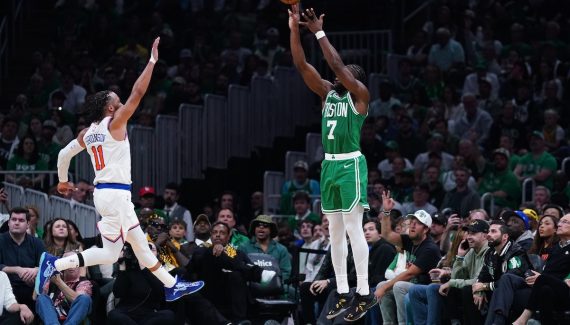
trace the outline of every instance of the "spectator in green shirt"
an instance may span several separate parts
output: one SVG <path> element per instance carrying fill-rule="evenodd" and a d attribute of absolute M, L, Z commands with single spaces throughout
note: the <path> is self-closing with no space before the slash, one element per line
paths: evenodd
<path fill-rule="evenodd" d="M 270 216 L 264 215 L 260 215 L 251 222 L 249 232 L 255 235 L 251 240 L 244 245 L 239 249 L 247 254 L 252 253 L 263 253 L 273 256 L 279 263 L 279 267 L 281 271 L 283 280 L 287 280 L 290 276 L 292 268 L 291 263 L 291 257 L 286 247 L 280 244 L 272 238 L 277 237 L 277 226 Z"/>
<path fill-rule="evenodd" d="M 20 142 L 13 157 L 8 161 L 7 168 L 8 171 L 44 171 L 48 170 L 46 162 L 39 157 L 36 141 L 33 136 L 27 135 Z M 31 187 L 41 184 L 45 177 L 45 174 L 6 174 L 6 180 L 19 183 Z"/>
<path fill-rule="evenodd" d="M 41 158 L 47 163 L 50 170 L 55 170 L 57 167 L 57 159 L 61 146 L 53 141 L 55 135 L 57 131 L 57 124 L 51 120 L 47 120 L 42 123 L 41 129 L 41 137 L 38 143 L 38 150 Z"/>
<path fill-rule="evenodd" d="M 495 201 L 495 205 L 499 207 L 508 207 L 514 209 L 518 207 L 519 200 L 521 193 L 521 186 L 519 181 L 512 171 L 509 168 L 509 160 L 510 156 L 509 151 L 503 148 L 498 148 L 493 153 L 494 164 L 488 166 L 485 172 L 479 187 L 479 194 L 482 195 L 485 193 L 489 192 L 493 194 Z"/>
<path fill-rule="evenodd" d="M 520 181 L 530 177 L 539 185 L 543 185 L 550 189 L 553 187 L 553 175 L 557 168 L 557 163 L 555 158 L 547 152 L 544 140 L 544 135 L 538 131 L 534 131 L 531 135 L 529 142 L 530 152 L 523 156 L 521 158 L 514 171 L 515 174 Z"/>

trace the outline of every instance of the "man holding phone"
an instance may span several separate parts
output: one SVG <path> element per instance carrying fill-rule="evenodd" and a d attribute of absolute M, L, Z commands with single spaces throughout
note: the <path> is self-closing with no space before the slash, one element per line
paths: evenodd
<path fill-rule="evenodd" d="M 441 324 L 444 306 L 453 325 L 462 321 L 460 305 L 466 306 L 470 305 L 474 307 L 472 299 L 462 301 L 462 292 L 465 291 L 471 298 L 471 285 L 476 281 L 482 267 L 485 254 L 489 248 L 487 242 L 488 223 L 482 220 L 474 220 L 462 229 L 468 232 L 468 236 L 460 245 L 451 272 L 438 268 L 430 270 L 430 277 L 439 279 L 442 284 L 436 282 L 429 285 L 415 285 L 410 288 L 409 292 L 410 304 L 413 310 L 414 324 Z M 443 278 L 450 275 L 451 279 L 444 283 Z"/>

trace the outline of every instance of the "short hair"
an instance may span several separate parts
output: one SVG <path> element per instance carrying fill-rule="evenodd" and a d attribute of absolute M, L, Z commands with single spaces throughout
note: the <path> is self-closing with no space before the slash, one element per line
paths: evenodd
<path fill-rule="evenodd" d="M 28 209 L 21 207 L 15 207 L 9 211 L 9 215 L 11 218 L 12 214 L 25 214 L 26 218 L 26 219 L 29 223 L 30 219 L 30 217 Z"/>
<path fill-rule="evenodd" d="M 308 219 L 305 219 L 300 222 L 298 226 L 299 230 L 300 230 L 303 224 L 310 224 L 311 226 L 311 230 L 312 234 L 314 232 L 314 228 L 316 225 L 316 223 Z"/>
<path fill-rule="evenodd" d="M 177 183 L 171 182 L 166 184 L 165 189 L 168 189 L 176 191 L 178 195 L 180 192 L 180 187 Z"/>
<path fill-rule="evenodd" d="M 546 192 L 547 197 L 549 198 L 551 197 L 551 193 L 549 189 L 547 187 L 540 185 L 538 186 L 536 186 L 535 190 L 534 188 L 534 192 L 535 192 L 539 190 L 542 190 Z"/>
<path fill-rule="evenodd" d="M 361 82 L 361 83 L 366 84 L 367 78 L 366 74 L 364 70 L 361 66 L 354 64 L 350 64 L 346 66 L 353 74 L 355 78 Z"/>
<path fill-rule="evenodd" d="M 184 227 L 185 230 L 188 229 L 187 224 L 185 221 L 179 219 L 175 219 L 170 223 L 169 228 L 170 229 L 175 225 L 179 225 L 183 227 Z"/>
<path fill-rule="evenodd" d="M 218 221 L 213 224 L 212 225 L 211 230 L 212 232 L 214 228 L 219 225 L 223 225 L 227 230 L 229 235 L 230 233 L 231 235 L 231 230 L 230 226 L 226 223 L 221 221 Z"/>
<path fill-rule="evenodd" d="M 486 221 L 489 221 L 490 219 L 490 217 L 485 209 L 479 208 L 480 209 L 476 209 L 469 211 L 469 216 L 474 213 L 479 213 L 483 214 L 484 217 Z"/>
<path fill-rule="evenodd" d="M 310 198 L 309 194 L 305 191 L 297 191 L 293 196 L 292 201 L 295 202 L 298 200 L 302 200 L 309 204 L 310 204 Z"/>
<path fill-rule="evenodd" d="M 363 226 L 369 223 L 373 223 L 375 227 L 376 230 L 380 233 L 381 233 L 381 224 L 378 220 L 372 219 L 365 219 L 363 222 Z"/>
<path fill-rule="evenodd" d="M 491 220 L 490 226 L 495 225 L 499 225 L 499 231 L 500 231 L 502 235 L 506 234 L 509 236 L 509 240 L 511 237 L 511 233 L 510 229 L 504 221 L 500 220 L 493 220 L 492 222 Z"/>

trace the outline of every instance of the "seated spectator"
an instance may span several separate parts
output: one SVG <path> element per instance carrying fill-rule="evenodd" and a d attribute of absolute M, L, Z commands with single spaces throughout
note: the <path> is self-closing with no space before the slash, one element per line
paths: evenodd
<path fill-rule="evenodd" d="M 251 223 L 249 231 L 253 236 L 251 240 L 239 248 L 247 254 L 252 253 L 264 253 L 273 256 L 279 263 L 279 267 L 282 273 L 283 282 L 290 278 L 291 270 L 291 257 L 288 252 L 286 247 L 272 239 L 277 236 L 277 225 L 269 216 L 261 215 L 254 219 Z"/>
<path fill-rule="evenodd" d="M 481 152 L 480 148 L 472 141 L 468 139 L 462 139 L 459 143 L 459 147 L 458 152 L 459 156 L 463 157 L 464 161 L 464 165 L 471 171 L 471 175 L 477 180 L 479 180 L 485 169 L 486 161 Z"/>
<path fill-rule="evenodd" d="M 539 185 L 542 185 L 548 188 L 553 188 L 553 175 L 557 168 L 557 163 L 555 158 L 551 154 L 547 152 L 544 140 L 544 136 L 541 132 L 535 131 L 530 136 L 529 146 L 530 150 L 527 154 L 521 157 L 514 171 L 515 174 L 520 181 L 530 177 Z"/>
<path fill-rule="evenodd" d="M 301 238 L 298 230 L 299 223 L 306 220 L 311 222 L 315 225 L 321 223 L 320 217 L 311 211 L 311 207 L 309 193 L 302 191 L 297 191 L 293 196 L 293 203 L 294 211 L 295 215 L 289 217 L 287 221 L 289 225 L 290 229 L 294 230 L 294 236 L 297 238 Z"/>
<path fill-rule="evenodd" d="M 487 77 L 483 77 L 478 80 L 479 87 L 478 104 L 479 108 L 485 111 L 491 115 L 494 119 L 498 117 L 502 110 L 502 103 L 500 99 L 493 97 L 492 90 L 493 85 L 491 84 L 495 81 Z"/>
<path fill-rule="evenodd" d="M 461 168 L 467 168 L 465 162 L 465 158 L 460 155 L 455 155 L 454 162 L 452 166 L 452 170 L 441 173 L 440 180 L 446 192 L 452 191 L 456 187 L 455 178 L 455 170 Z M 476 191 L 477 189 L 477 183 L 472 174 L 467 181 L 467 185 L 471 190 Z"/>
<path fill-rule="evenodd" d="M 425 182 L 428 184 L 430 196 L 429 203 L 435 207 L 440 207 L 442 202 L 445 195 L 445 191 L 439 179 L 440 174 L 440 170 L 437 166 L 433 165 L 429 165 L 426 170 L 425 175 Z"/>
<path fill-rule="evenodd" d="M 495 206 L 500 207 L 508 207 L 512 209 L 517 207 L 521 193 L 521 188 L 520 183 L 509 167 L 509 162 L 510 154 L 505 148 L 498 148 L 493 153 L 493 158 L 494 164 L 487 166 L 486 170 L 479 186 L 479 194 L 482 195 L 488 192 L 493 194 Z"/>
<path fill-rule="evenodd" d="M 544 263 L 547 260 L 549 255 L 552 250 L 554 245 L 559 241 L 557 234 L 556 234 L 558 226 L 558 218 L 551 215 L 545 214 L 540 218 L 539 223 L 538 230 L 534 236 L 534 240 L 530 249 L 528 252 L 530 254 L 537 254 Z"/>
<path fill-rule="evenodd" d="M 168 233 L 173 243 L 179 247 L 180 246 L 188 243 L 188 242 L 185 237 L 187 230 L 187 226 L 185 222 L 181 220 L 177 219 L 175 219 L 175 220 L 171 222 L 169 227 L 169 231 Z"/>
<path fill-rule="evenodd" d="M 236 220 L 233 211 L 228 208 L 222 208 L 218 213 L 217 217 L 216 222 L 222 222 L 230 226 L 231 231 L 230 232 L 230 243 L 237 249 L 241 249 L 245 244 L 249 242 L 249 238 L 241 233 L 236 229 Z"/>
<path fill-rule="evenodd" d="M 506 306 L 512 299 L 512 291 L 510 296 L 507 291 L 503 290 L 505 284 L 509 284 L 508 280 L 503 282 L 503 278 L 517 277 L 523 280 L 524 273 L 532 267 L 527 255 L 527 249 L 523 248 L 513 241 L 510 235 L 511 230 L 501 221 L 491 221 L 488 239 L 488 244 L 490 248 L 485 255 L 483 267 L 476 281 L 472 286 L 472 292 L 466 293 L 472 296 L 473 301 L 479 310 L 472 308 L 468 308 L 465 314 L 467 319 L 470 319 L 472 324 L 479 324 L 483 323 L 483 316 L 481 312 L 484 308 L 488 309 L 486 324 L 494 324 L 495 320 L 499 325 L 502 318 L 507 316 L 511 306 Z M 464 301 L 469 298 L 465 296 Z"/>
<path fill-rule="evenodd" d="M 497 99 L 499 93 L 500 87 L 499 80 L 496 74 L 488 71 L 488 64 L 483 60 L 478 60 L 474 67 L 476 71 L 469 74 L 465 77 L 462 94 L 472 93 L 476 96 L 480 94 L 480 79 L 488 79 L 491 87 L 490 96 L 491 99 Z"/>
<path fill-rule="evenodd" d="M 385 116 L 392 120 L 396 117 L 393 110 L 393 106 L 401 106 L 401 102 L 393 96 L 393 87 L 388 80 L 384 81 L 380 82 L 379 89 L 379 98 L 374 100 L 370 103 L 369 114 L 372 117 Z"/>
<path fill-rule="evenodd" d="M 384 155 L 385 153 L 386 158 L 384 159 L 378 164 L 377 168 L 380 172 L 383 180 L 388 180 L 393 178 L 394 174 L 392 166 L 393 162 L 396 157 L 400 157 L 398 150 L 398 142 L 391 140 L 385 143 L 385 150 Z M 413 165 L 407 158 L 403 158 L 404 164 L 403 169 L 413 169 Z M 370 181 L 369 184 L 373 184 Z"/>
<path fill-rule="evenodd" d="M 456 211 L 458 211 L 460 216 L 467 216 L 471 210 L 480 208 L 480 198 L 478 193 L 468 187 L 468 181 L 470 177 L 470 170 L 463 167 L 459 167 L 454 170 L 455 178 L 455 183 L 456 185 L 454 189 L 446 193 L 441 206 L 441 209 L 448 207 Z"/>
<path fill-rule="evenodd" d="M 468 233 L 467 239 L 463 240 L 458 248 L 457 255 L 450 274 L 441 269 L 434 269 L 429 273 L 434 275 L 436 280 L 432 284 L 426 285 L 417 284 L 412 286 L 409 291 L 409 297 L 413 315 L 413 323 L 418 325 L 427 324 L 441 324 L 444 313 L 444 307 L 452 324 L 458 324 L 462 318 L 461 307 L 468 308 L 473 306 L 472 300 L 462 301 L 463 292 L 471 294 L 471 286 L 477 279 L 483 265 L 484 257 L 488 249 L 487 240 L 487 233 L 490 227 L 486 221 L 477 220 L 470 223 L 465 229 Z M 450 276 L 450 280 L 446 283 L 443 276 Z"/>
<path fill-rule="evenodd" d="M 77 203 L 86 204 L 88 198 L 91 193 L 91 185 L 87 180 L 81 179 L 75 183 L 75 188 L 74 190 L 69 192 L 70 196 L 69 199 L 71 200 L 72 204 Z"/>
<path fill-rule="evenodd" d="M 58 324 L 63 320 L 65 324 L 79 324 L 83 323 L 91 312 L 93 284 L 90 280 L 80 276 L 82 267 L 78 267 L 65 270 L 58 274 L 54 275 L 46 284 L 45 288 L 40 288 L 42 294 L 38 295 L 34 291 L 34 298 L 36 301 L 36 312 L 44 324 Z M 64 257 L 76 254 L 76 251 L 68 251 L 63 254 Z"/>
<path fill-rule="evenodd" d="M 114 309 L 110 311 L 107 317 L 107 325 L 144 324 L 149 325 L 170 324 L 175 322 L 175 314 L 170 310 L 164 309 L 165 301 L 163 285 L 148 269 L 141 266 L 138 261 L 129 244 L 125 244 L 121 256 L 119 263 L 119 271 L 113 287 L 113 293 L 115 297 L 120 299 L 119 303 Z M 152 252 L 157 256 L 157 248 L 153 243 L 149 243 Z"/>
<path fill-rule="evenodd" d="M 13 157 L 18 147 L 20 140 L 17 135 L 19 127 L 18 121 L 10 117 L 5 117 L 2 121 L 2 126 L 0 134 L 0 167 L 4 170 L 6 170 L 8 161 Z"/>
<path fill-rule="evenodd" d="M 429 213 L 429 214 L 433 214 L 437 212 L 437 208 L 430 204 L 429 201 L 430 194 L 429 191 L 429 186 L 425 183 L 417 185 L 414 189 L 413 196 L 413 202 L 407 202 L 403 204 L 403 214 L 412 214 L 419 210 L 423 210 Z"/>
<path fill-rule="evenodd" d="M 429 271 L 436 266 L 440 258 L 440 254 L 439 247 L 433 242 L 428 234 L 432 223 L 432 218 L 428 213 L 422 210 L 416 211 L 413 215 L 409 215 L 410 223 L 408 230 L 408 234 L 399 234 L 391 230 L 390 217 L 388 212 L 394 206 L 388 192 L 383 195 L 383 206 L 386 211 L 382 213 L 382 237 L 392 244 L 406 251 L 408 256 L 406 262 L 410 264 L 407 269 L 390 280 L 382 282 L 376 288 L 375 295 L 380 303 L 380 307 L 384 323 L 399 323 L 401 324 L 406 322 L 406 312 L 404 302 L 404 297 L 408 292 L 409 288 L 415 283 L 424 284 L 430 284 Z"/>
<path fill-rule="evenodd" d="M 27 305 L 18 303 L 13 293 L 8 277 L 5 272 L 0 271 L 0 301 L 2 301 L 2 305 L 0 307 L 0 323 L 4 325 L 10 325 L 31 324 L 34 320 L 34 315 L 28 307 Z"/>
<path fill-rule="evenodd" d="M 564 213 L 564 209 L 560 206 L 555 204 L 547 204 L 542 207 L 542 215 L 545 216 L 549 215 L 554 217 L 558 220 L 559 220 L 563 217 Z"/>
<path fill-rule="evenodd" d="M 10 218 L 8 221 L 8 232 L 0 234 L 0 270 L 6 273 L 9 277 L 13 292 L 18 302 L 25 304 L 32 310 L 35 310 L 32 295 L 35 280 L 38 270 L 37 266 L 39 263 L 41 255 L 45 250 L 43 242 L 39 239 L 27 234 L 26 232 L 29 225 L 29 219 L 28 210 L 23 208 L 13 208 L 10 212 Z"/>
<path fill-rule="evenodd" d="M 69 230 L 70 228 L 66 220 L 62 218 L 57 218 L 52 220 L 51 226 L 47 230 L 46 235 L 44 240 L 45 248 L 48 253 L 61 258 L 65 251 L 66 252 L 74 251 L 80 249 L 80 245 L 71 235 Z"/>
<path fill-rule="evenodd" d="M 517 148 L 525 147 L 527 129 L 524 124 L 515 118 L 515 105 L 512 101 L 508 101 L 503 104 L 503 108 L 501 113 L 498 117 L 494 117 L 494 120 L 490 130 L 490 134 L 486 145 L 490 148 L 495 148 L 499 147 L 501 135 L 510 137 Z"/>
<path fill-rule="evenodd" d="M 393 260 L 396 255 L 396 248 L 381 236 L 381 225 L 377 220 L 368 219 L 364 224 L 364 235 L 369 247 L 369 283 L 372 292 L 379 283 L 386 280 L 385 276 L 385 272 Z"/>
<path fill-rule="evenodd" d="M 447 28 L 442 27 L 437 29 L 436 33 L 436 38 L 437 42 L 431 46 L 428 58 L 428 63 L 431 65 L 435 65 L 444 72 L 448 70 L 457 63 L 465 63 L 465 56 L 462 45 L 458 42 L 451 38 L 451 31 Z"/>
<path fill-rule="evenodd" d="M 510 231 L 510 239 L 515 243 L 522 247 L 526 252 L 530 249 L 533 242 L 533 234 L 532 236 L 530 221 L 528 215 L 522 211 L 518 210 L 514 211 L 511 211 L 503 215 L 503 217 Z"/>
<path fill-rule="evenodd" d="M 305 161 L 299 160 L 293 165 L 293 179 L 286 181 L 283 185 L 281 190 L 280 209 L 280 213 L 285 215 L 292 214 L 293 210 L 292 203 L 292 196 L 299 191 L 304 191 L 310 195 L 320 195 L 320 184 L 315 180 L 309 179 L 307 176 L 309 170 L 309 166 Z"/>
<path fill-rule="evenodd" d="M 153 186 L 143 186 L 139 191 L 139 208 L 134 211 L 139 214 L 141 210 L 146 208 L 154 211 L 151 211 L 159 216 L 168 224 L 169 220 L 163 210 L 155 208 L 155 200 L 156 192 Z"/>
<path fill-rule="evenodd" d="M 564 144 L 565 136 L 565 132 L 563 128 L 559 125 L 559 113 L 553 109 L 549 109 L 544 112 L 544 125 L 542 129 L 545 139 L 545 144 L 549 151 L 554 151 Z"/>
<path fill-rule="evenodd" d="M 248 292 L 247 281 L 267 283 L 275 276 L 276 272 L 264 270 L 260 267 L 252 263 L 245 253 L 234 248 L 229 242 L 230 227 L 222 222 L 217 222 L 212 227 L 211 236 L 213 247 L 205 248 L 206 247 L 197 248 L 192 257 L 192 261 L 187 265 L 188 274 L 196 274 L 198 279 L 203 280 L 206 284 L 201 292 L 226 318 L 230 319 L 236 324 L 246 319 L 248 302 Z"/>
<path fill-rule="evenodd" d="M 472 94 L 468 93 L 463 95 L 463 112 L 460 113 L 458 118 L 454 122 L 453 134 L 462 139 L 468 139 L 477 144 L 480 145 L 484 144 L 488 137 L 491 125 L 493 121 L 491 116 L 487 112 L 479 109 L 476 97 Z"/>
<path fill-rule="evenodd" d="M 554 245 L 541 274 L 533 271 L 532 275 L 525 278 L 525 283 L 531 287 L 530 297 L 526 302 L 524 311 L 513 324 L 518 325 L 525 325 L 532 316 L 535 311 L 540 311 L 541 316 L 540 320 L 542 324 L 555 324 L 553 317 L 556 311 L 567 311 L 570 307 L 569 293 L 570 281 L 567 276 L 570 274 L 570 267 L 568 262 L 570 234 L 570 215 L 567 214 L 561 219 L 556 234 L 560 237 L 560 242 Z"/>
<path fill-rule="evenodd" d="M 41 130 L 41 138 L 38 140 L 37 138 L 38 151 L 41 158 L 47 163 L 49 170 L 55 170 L 57 167 L 57 160 L 58 154 L 62 147 L 54 141 L 57 130 L 57 125 L 49 120 L 43 122 Z"/>
<path fill-rule="evenodd" d="M 300 223 L 298 228 L 298 232 L 301 238 L 296 241 L 296 246 L 301 248 L 306 249 L 310 248 L 313 240 L 313 232 L 315 225 L 311 220 L 305 220 Z M 309 254 L 305 252 L 299 252 L 299 258 L 298 273 L 305 273 L 305 270 L 308 259 Z"/>
<path fill-rule="evenodd" d="M 443 135 L 433 132 L 428 142 L 428 151 L 420 154 L 417 156 L 414 162 L 414 166 L 416 174 L 415 177 L 417 182 L 423 181 L 422 176 L 425 172 L 429 164 L 430 158 L 429 160 L 430 154 L 436 154 L 441 157 L 441 163 L 440 170 L 446 171 L 451 169 L 454 157 L 450 154 L 443 151 L 445 145 Z"/>
<path fill-rule="evenodd" d="M 29 227 L 28 225 L 27 233 L 34 237 L 42 239 L 44 234 L 43 229 L 40 225 L 40 215 L 38 209 L 34 207 L 27 207 L 29 216 L 30 216 Z"/>
<path fill-rule="evenodd" d="M 8 161 L 6 169 L 10 171 L 38 172 L 47 171 L 48 167 L 46 162 L 40 158 L 36 141 L 32 136 L 25 136 L 20 142 L 12 158 Z M 15 173 L 6 175 L 6 180 L 13 183 L 21 184 L 25 187 L 40 187 L 45 178 L 45 174 L 19 174 Z"/>
<path fill-rule="evenodd" d="M 443 256 L 445 253 L 445 251 L 441 251 L 441 247 L 443 247 L 442 241 L 445 240 L 444 235 L 447 225 L 447 218 L 444 214 L 440 212 L 435 212 L 432 217 L 432 224 L 430 228 L 430 235 L 435 244 L 439 247 Z"/>
<path fill-rule="evenodd" d="M 546 204 L 550 203 L 551 193 L 549 189 L 547 187 L 543 186 L 536 186 L 534 190 L 533 201 L 537 209 L 541 210 Z"/>
<path fill-rule="evenodd" d="M 185 230 L 185 237 L 188 242 L 194 241 L 194 232 L 192 228 L 193 223 L 192 218 L 190 211 L 178 203 L 180 196 L 180 190 L 179 186 L 175 183 L 168 183 L 165 187 L 163 194 L 163 198 L 165 205 L 163 209 L 171 225 L 174 220 L 180 220 L 184 221 L 187 226 Z"/>
<path fill-rule="evenodd" d="M 314 228 L 314 236 L 317 236 L 319 226 L 322 231 L 322 235 L 314 239 L 309 248 L 311 249 L 318 250 L 328 251 L 330 247 L 330 241 L 329 226 L 328 217 L 325 215 L 323 215 L 321 225 L 316 225 Z M 312 282 L 319 271 L 323 263 L 325 254 L 312 254 L 312 253 L 308 255 L 307 260 L 305 271 L 305 278 L 304 282 Z"/>

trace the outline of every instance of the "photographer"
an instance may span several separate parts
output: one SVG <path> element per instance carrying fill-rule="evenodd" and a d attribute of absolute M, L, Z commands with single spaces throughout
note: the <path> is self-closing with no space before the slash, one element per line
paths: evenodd
<path fill-rule="evenodd" d="M 119 272 L 114 284 L 113 291 L 115 298 L 120 298 L 120 301 L 114 310 L 108 314 L 108 325 L 119 325 L 140 324 L 144 325 L 163 324 L 173 324 L 175 321 L 175 314 L 170 310 L 160 310 L 165 302 L 163 284 L 157 279 L 153 275 L 150 271 L 139 264 L 129 244 L 126 242 L 122 252 L 122 257 L 119 258 Z M 157 253 L 156 247 L 153 243 L 149 243 L 152 252 L 156 255 Z"/>

